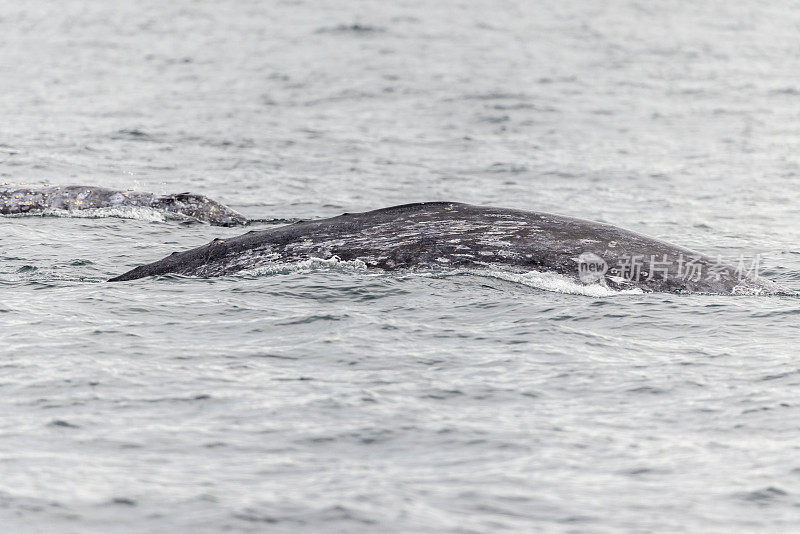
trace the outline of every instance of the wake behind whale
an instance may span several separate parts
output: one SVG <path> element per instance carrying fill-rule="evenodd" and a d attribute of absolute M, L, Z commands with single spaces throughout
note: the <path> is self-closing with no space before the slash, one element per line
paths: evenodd
<path fill-rule="evenodd" d="M 583 283 L 603 285 L 615 289 L 639 288 L 644 291 L 726 294 L 774 293 L 778 288 L 769 281 L 752 276 L 700 253 L 607 224 L 545 213 L 444 202 L 431 202 L 405 205 L 276 227 L 210 243 L 136 268 L 109 281 L 123 281 L 170 273 L 203 277 L 220 276 L 279 263 L 295 263 L 311 259 L 360 261 L 370 268 L 387 270 L 408 269 L 466 269 L 500 268 L 515 272 L 535 271 L 556 273 Z"/>

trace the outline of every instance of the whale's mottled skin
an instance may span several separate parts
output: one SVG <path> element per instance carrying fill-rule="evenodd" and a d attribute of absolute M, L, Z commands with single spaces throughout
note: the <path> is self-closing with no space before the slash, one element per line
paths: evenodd
<path fill-rule="evenodd" d="M 48 186 L 38 187 L 23 185 L 0 185 L 0 214 L 6 215 L 21 214 L 43 214 L 59 210 L 67 211 L 121 207 L 140 207 L 154 209 L 169 214 L 180 214 L 213 224 L 226 226 L 246 224 L 247 220 L 243 215 L 203 195 L 188 193 L 157 195 L 152 193 L 135 191 L 122 191 L 94 186 Z"/>
<path fill-rule="evenodd" d="M 709 293 L 718 294 L 771 292 L 773 285 L 765 280 L 741 276 L 740 270 L 699 253 L 607 224 L 550 214 L 446 202 L 433 202 L 406 205 L 293 224 L 244 234 L 230 239 L 220 240 L 138 267 L 111 280 L 120 281 L 170 273 L 203 277 L 219 276 L 280 262 L 295 262 L 313 258 L 363 261 L 368 267 L 389 270 L 413 268 L 501 268 L 522 272 L 534 270 L 559 273 L 574 279 L 604 284 L 613 288 L 640 288 L 645 291 Z M 594 280 L 579 275 L 579 263 L 588 259 L 607 263 L 608 273 L 601 270 Z"/>

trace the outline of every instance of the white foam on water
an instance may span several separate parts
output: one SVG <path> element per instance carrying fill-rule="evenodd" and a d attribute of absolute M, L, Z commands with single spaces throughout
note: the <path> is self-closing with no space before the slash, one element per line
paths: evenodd
<path fill-rule="evenodd" d="M 797 296 L 796 292 L 785 289 L 773 281 L 763 278 L 759 278 L 755 280 L 746 279 L 742 281 L 732 289 L 732 295 L 756 296 L 767 295 L 784 295 Z"/>
<path fill-rule="evenodd" d="M 579 295 L 594 297 L 601 297 L 623 295 L 636 295 L 645 293 L 639 288 L 620 290 L 616 290 L 600 284 L 583 284 L 568 277 L 557 273 L 549 272 L 531 271 L 523 273 L 493 271 L 476 271 L 472 273 L 517 283 L 538 289 L 559 293 Z"/>
<path fill-rule="evenodd" d="M 9 217 L 28 217 L 32 216 L 49 217 L 74 218 L 118 218 L 131 219 L 149 222 L 164 222 L 170 220 L 184 221 L 197 219 L 179 213 L 165 212 L 153 208 L 142 206 L 117 206 L 113 207 L 90 208 L 75 210 L 47 209 L 40 211 L 3 215 Z"/>
<path fill-rule="evenodd" d="M 79 210 L 44 210 L 41 215 L 46 216 L 76 218 L 121 218 L 138 220 L 148 222 L 164 222 L 168 220 L 181 219 L 185 216 L 172 217 L 173 214 L 167 214 L 149 207 L 137 206 L 117 206 L 113 207 L 92 208 Z"/>
<path fill-rule="evenodd" d="M 278 274 L 304 273 L 328 270 L 344 272 L 362 272 L 367 270 L 367 264 L 360 260 L 341 260 L 338 256 L 334 256 L 328 259 L 316 258 L 311 258 L 301 261 L 288 263 L 284 262 L 280 262 L 271 263 L 254 268 L 238 271 L 237 276 L 268 276 Z"/>
<path fill-rule="evenodd" d="M 517 283 L 538 289 L 559 293 L 598 297 L 625 295 L 636 295 L 645 293 L 639 288 L 624 290 L 617 290 L 598 284 L 592 284 L 586 285 L 557 273 L 533 271 L 522 273 L 488 270 L 457 269 L 452 271 L 442 272 L 418 272 L 412 273 L 421 276 L 448 276 L 465 274 L 495 278 Z M 352 260 L 344 261 L 335 256 L 328 259 L 314 258 L 292 263 L 276 262 L 250 269 L 239 271 L 236 276 L 266 276 L 280 274 L 304 273 L 328 270 L 343 272 L 358 272 L 363 273 L 368 270 L 368 266 L 362 260 Z"/>
<path fill-rule="evenodd" d="M 498 271 L 490 271 L 482 273 L 475 272 L 482 275 L 497 278 L 549 291 L 595 297 L 623 295 L 634 295 L 646 293 L 640 288 L 636 288 L 620 290 L 614 289 L 598 284 L 584 284 L 557 273 L 533 271 L 522 273 L 518 273 Z M 777 284 L 761 278 L 758 283 L 745 281 L 732 289 L 731 295 L 744 296 L 756 296 L 784 294 L 795 294 L 780 288 Z"/>

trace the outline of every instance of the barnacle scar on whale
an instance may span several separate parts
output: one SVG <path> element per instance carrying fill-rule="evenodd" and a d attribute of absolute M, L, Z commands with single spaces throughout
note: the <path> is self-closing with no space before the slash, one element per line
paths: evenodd
<path fill-rule="evenodd" d="M 121 281 L 171 273 L 202 277 L 213 277 L 282 262 L 291 263 L 315 258 L 362 262 L 369 268 L 389 270 L 421 268 L 427 269 L 498 268 L 520 272 L 533 271 L 554 272 L 584 283 L 599 283 L 613 289 L 639 288 L 644 291 L 713 293 L 718 294 L 775 292 L 778 288 L 767 280 L 742 275 L 739 270 L 700 253 L 611 225 L 545 213 L 445 202 L 430 202 L 405 205 L 276 227 L 210 243 L 133 269 L 110 280 Z"/>
<path fill-rule="evenodd" d="M 106 210 L 116 208 L 138 208 L 155 210 L 166 215 L 175 215 L 189 217 L 216 225 L 228 226 L 246 224 L 247 220 L 244 216 L 216 201 L 200 194 L 186 193 L 159 195 L 147 192 L 114 190 L 102 187 L 73 185 L 69 186 L 45 186 L 39 187 L 24 185 L 0 185 L 0 214 L 7 215 L 27 214 L 32 215 L 42 215 L 91 210 Z"/>

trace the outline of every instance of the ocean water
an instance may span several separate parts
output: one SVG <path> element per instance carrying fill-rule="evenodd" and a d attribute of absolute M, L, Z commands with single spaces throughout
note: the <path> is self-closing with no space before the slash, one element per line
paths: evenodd
<path fill-rule="evenodd" d="M 796 355 L 800 301 L 796 297 L 627 294 L 590 290 L 542 275 L 495 272 L 377 273 L 357 264 L 315 261 L 210 280 L 171 276 L 108 285 L 106 278 L 180 250 L 245 231 L 141 215 L 136 218 L 0 217 L 0 531 L 9 533 L 424 532 L 790 532 L 800 530 L 800 367 Z M 761 259 L 761 275 L 800 291 L 800 13 L 792 2 L 584 1 L 297 1 L 47 2 L 5 3 L 0 18 L 0 181 L 99 185 L 164 193 L 190 191 L 209 195 L 254 218 L 322 217 L 422 200 L 449 200 L 558 213 L 611 223 L 734 261 L 740 256 Z"/>

